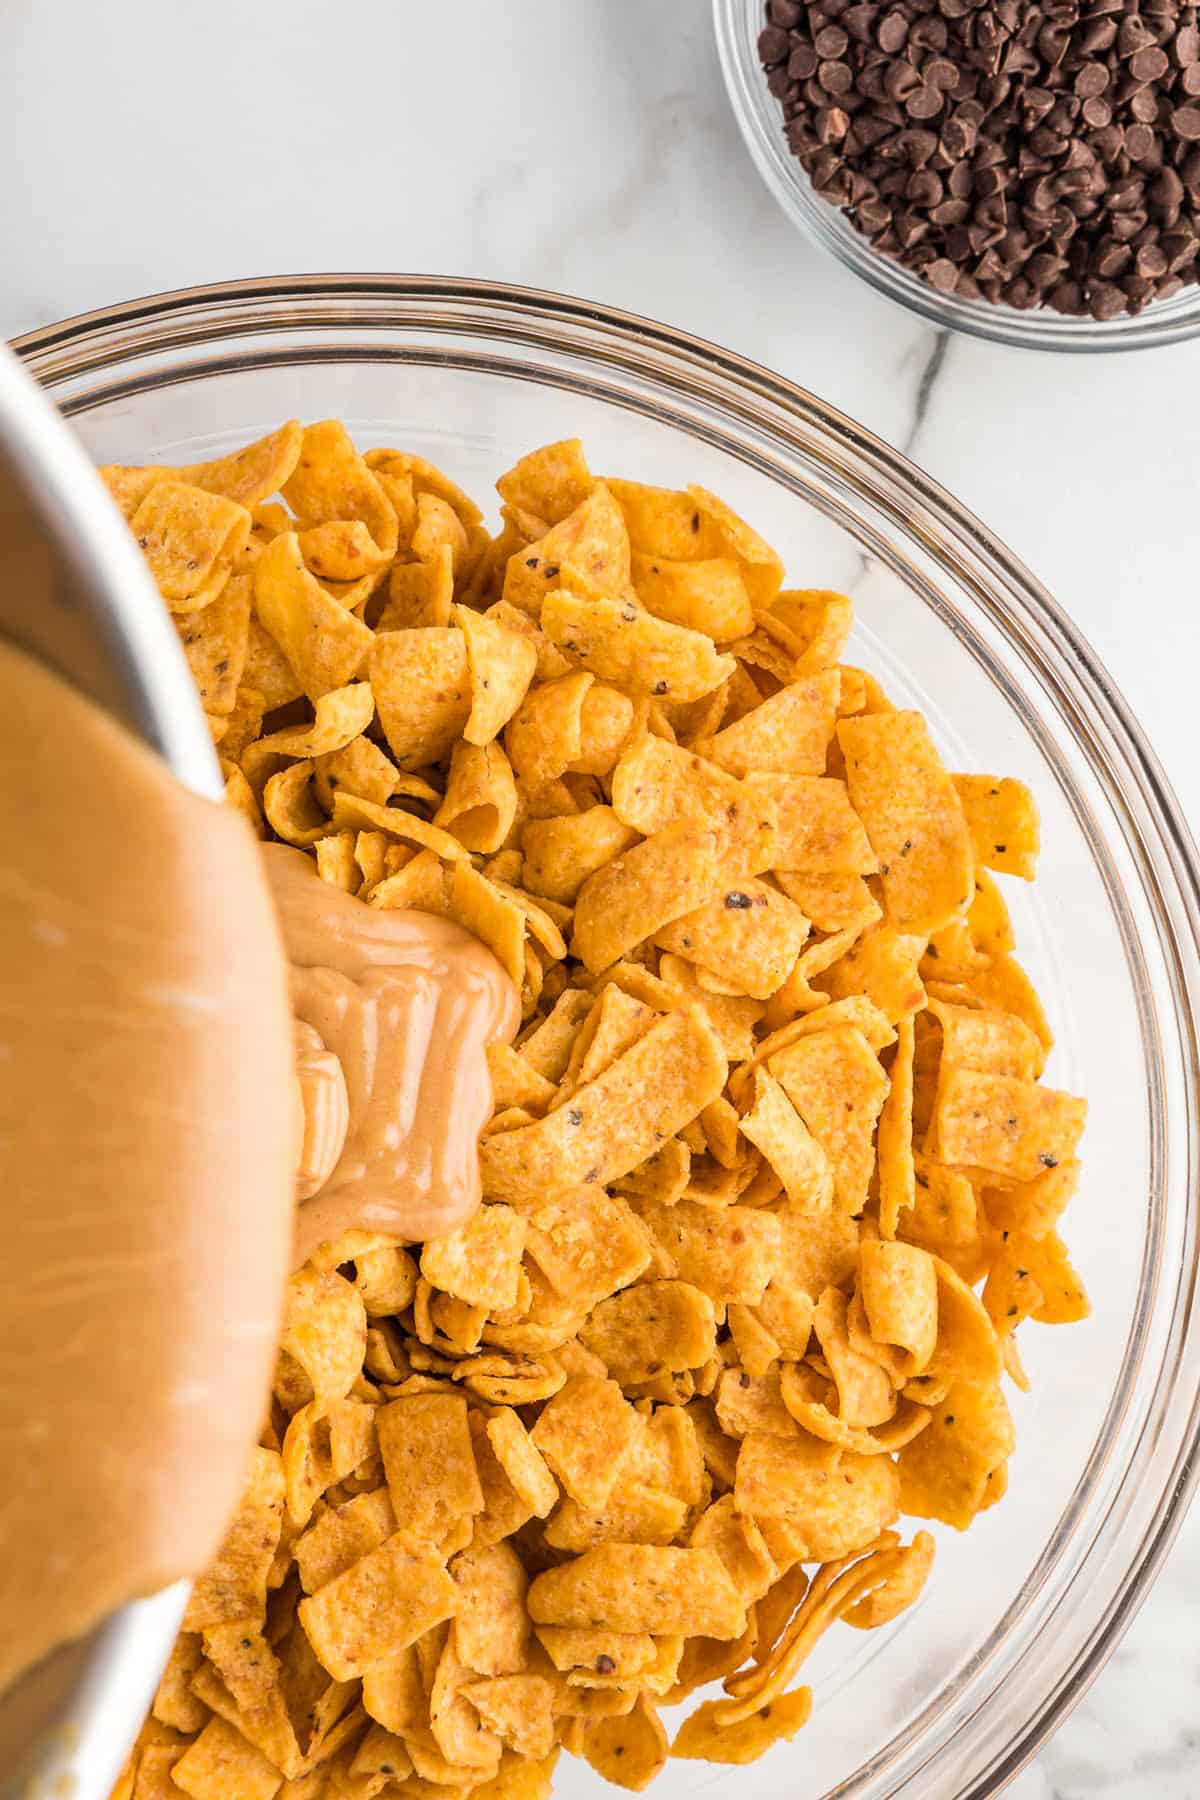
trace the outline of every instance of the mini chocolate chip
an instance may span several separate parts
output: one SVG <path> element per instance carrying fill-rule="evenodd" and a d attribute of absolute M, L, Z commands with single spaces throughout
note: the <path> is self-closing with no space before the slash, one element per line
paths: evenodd
<path fill-rule="evenodd" d="M 1082 100 L 1098 97 L 1104 93 L 1109 86 L 1110 78 L 1109 69 L 1099 62 L 1088 62 L 1083 65 L 1074 78 L 1073 91 Z"/>
<path fill-rule="evenodd" d="M 909 20 L 901 11 L 893 9 L 886 14 L 881 20 L 877 29 L 876 40 L 883 51 L 890 55 L 895 55 L 903 49 L 907 41 L 909 32 Z M 1195 58 L 1187 59 L 1181 55 L 1179 61 L 1198 60 Z"/>
<path fill-rule="evenodd" d="M 849 45 L 849 39 L 846 32 L 839 26 L 829 25 L 816 33 L 813 42 L 819 58 L 836 60 L 843 56 Z"/>
<path fill-rule="evenodd" d="M 954 263 L 945 257 L 932 262 L 925 271 L 925 277 L 934 288 L 943 293 L 952 293 L 957 285 L 958 271 Z"/>
<path fill-rule="evenodd" d="M 905 108 L 910 117 L 920 120 L 932 119 L 942 111 L 945 101 L 944 94 L 935 87 L 920 86 L 905 98 Z"/>

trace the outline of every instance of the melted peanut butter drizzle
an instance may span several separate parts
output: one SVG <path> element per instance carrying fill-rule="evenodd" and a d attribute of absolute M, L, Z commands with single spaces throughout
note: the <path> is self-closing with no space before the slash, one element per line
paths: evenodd
<path fill-rule="evenodd" d="M 291 1231 L 295 1110 L 286 968 L 255 842 L 237 815 L 182 789 L 157 757 L 53 674 L 0 641 L 0 1270 L 0 1690 L 52 1647 L 82 1634 L 118 1605 L 196 1572 L 211 1557 L 238 1494 L 266 1400 Z"/>
<path fill-rule="evenodd" d="M 520 1016 L 517 992 L 491 953 L 456 924 L 426 913 L 380 911 L 320 880 L 308 856 L 271 844 L 262 853 L 292 967 L 292 1002 L 296 1020 L 297 1066 L 304 1116 L 297 1180 L 298 1209 L 293 1259 L 297 1266 L 321 1244 L 351 1229 L 376 1230 L 410 1242 L 445 1233 L 468 1218 L 481 1201 L 477 1140 L 491 1109 L 491 1087 L 486 1057 L 488 1043 L 512 1037 Z"/>

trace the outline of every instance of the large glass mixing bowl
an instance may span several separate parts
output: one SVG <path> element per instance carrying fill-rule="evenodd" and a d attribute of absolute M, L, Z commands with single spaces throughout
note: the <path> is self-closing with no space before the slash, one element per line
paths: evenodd
<path fill-rule="evenodd" d="M 1059 1033 L 1048 1078 L 1091 1099 L 1083 1188 L 1068 1214 L 1067 1237 L 1094 1299 L 1092 1319 L 1069 1330 L 1028 1326 L 1022 1341 L 1033 1392 L 1013 1397 L 1018 1439 L 1009 1495 L 964 1537 L 942 1532 L 936 1571 L 918 1608 L 879 1633 L 831 1632 L 806 1671 L 816 1693 L 813 1723 L 749 1774 L 691 1764 L 669 1765 L 656 1791 L 666 1800 L 699 1790 L 727 1796 L 751 1783 L 762 1800 L 993 1794 L 1033 1752 L 1101 1667 L 1146 1591 L 1177 1528 L 1194 1480 L 1200 1357 L 1196 1301 L 1197 861 L 1184 824 L 1140 729 L 1086 643 L 1034 578 L 977 520 L 903 458 L 809 394 L 734 355 L 643 320 L 540 293 L 439 278 L 313 277 L 236 284 L 152 298 L 28 335 L 16 346 L 99 461 L 187 460 L 215 455 L 293 415 L 344 417 L 360 440 L 420 451 L 480 496 L 520 451 L 567 434 L 583 436 L 593 468 L 656 483 L 699 482 L 723 495 L 783 552 L 794 583 L 852 591 L 859 609 L 852 659 L 877 671 L 894 698 L 924 709 L 951 766 L 1024 777 L 1041 800 L 1044 847 L 1039 883 L 1012 895 L 1019 945 Z M 567 1758 L 558 1791 L 581 1795 L 597 1778 Z"/>

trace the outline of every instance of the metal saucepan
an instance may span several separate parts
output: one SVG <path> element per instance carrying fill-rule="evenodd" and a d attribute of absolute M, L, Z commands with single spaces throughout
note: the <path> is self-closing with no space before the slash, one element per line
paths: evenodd
<path fill-rule="evenodd" d="M 205 796 L 219 798 L 223 789 L 209 732 L 175 634 L 135 546 L 83 451 L 47 400 L 5 346 L 0 342 L 0 634 L 29 651 L 118 717 L 159 753 L 180 781 Z M 0 1800 L 106 1800 L 151 1698 L 182 1616 L 188 1587 L 182 1582 L 164 1593 L 123 1607 L 100 1624 L 88 1637 L 52 1654 L 0 1697 Z"/>

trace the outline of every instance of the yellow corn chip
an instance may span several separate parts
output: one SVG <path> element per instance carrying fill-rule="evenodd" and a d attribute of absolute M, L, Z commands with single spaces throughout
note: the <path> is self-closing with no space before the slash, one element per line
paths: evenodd
<path fill-rule="evenodd" d="M 362 1696 L 367 1715 L 389 1733 L 403 1735 L 407 1730 L 422 1725 L 427 1718 L 427 1702 L 415 1647 L 410 1646 L 372 1667 L 363 1677 Z"/>
<path fill-rule="evenodd" d="M 942 1259 L 934 1256 L 934 1265 L 938 1288 L 937 1321 L 937 1343 L 926 1372 L 939 1380 L 960 1380 L 982 1384 L 998 1379 L 1001 1365 L 1000 1345 L 984 1304 L 965 1279 Z"/>
<path fill-rule="evenodd" d="M 772 1701 L 734 1724 L 724 1725 L 714 1716 L 721 1702 L 704 1702 L 681 1726 L 671 1747 L 672 1757 L 738 1765 L 754 1762 L 777 1741 L 790 1741 L 809 1720 L 812 1710 L 812 1689 L 801 1687 Z"/>
<path fill-rule="evenodd" d="M 601 988 L 596 1001 L 574 1040 L 561 1091 L 554 1104 L 565 1104 L 573 1088 L 596 1079 L 622 1054 L 633 1046 L 656 1021 L 655 1011 L 614 984 L 608 984 Z"/>
<path fill-rule="evenodd" d="M 911 1019 L 900 1019 L 897 1028 L 897 1047 L 889 1068 L 889 1090 L 880 1112 L 877 1133 L 877 1150 L 879 1197 L 879 1230 L 884 1239 L 895 1237 L 902 1213 L 912 1210 L 916 1198 L 915 1167 L 913 1153 L 913 1080 L 915 1033 Z"/>
<path fill-rule="evenodd" d="M 630 567 L 628 539 L 620 509 L 603 483 L 596 482 L 584 500 L 538 540 L 510 556 L 504 578 L 503 599 L 537 618 L 549 593 L 562 585 L 588 596 L 623 594 L 629 586 Z"/>
<path fill-rule="evenodd" d="M 383 732 L 400 769 L 418 767 L 442 759 L 461 735 L 470 711 L 470 684 L 465 634 L 459 629 L 426 628 L 382 633 L 371 642 L 368 669 Z"/>
<path fill-rule="evenodd" d="M 749 1109 L 738 1122 L 742 1134 L 760 1149 L 784 1185 L 789 1198 L 814 1210 L 825 1210 L 833 1200 L 833 1174 L 829 1160 L 778 1082 L 760 1065 L 752 1071 Z"/>
<path fill-rule="evenodd" d="M 267 781 L 262 798 L 262 807 L 267 821 L 277 836 L 285 842 L 301 848 L 312 847 L 329 832 L 329 821 L 318 802 L 313 787 L 314 765 L 310 759 L 294 764 L 274 775 Z"/>
<path fill-rule="evenodd" d="M 509 1675 L 467 1683 L 462 1690 L 464 1696 L 476 1710 L 487 1728 L 523 1756 L 538 1759 L 548 1756 L 555 1746 L 555 1731 L 552 1704 L 553 1690 L 550 1683 L 540 1675 L 530 1673 Z"/>
<path fill-rule="evenodd" d="M 570 765 L 571 773 L 603 776 L 609 773 L 634 729 L 635 713 L 634 703 L 616 688 L 601 682 L 594 682 L 585 693 L 580 718 L 580 752 Z"/>
<path fill-rule="evenodd" d="M 734 557 L 741 566 L 743 579 L 756 608 L 769 606 L 781 589 L 784 571 L 781 560 L 759 535 L 724 502 L 703 487 L 693 484 L 688 486 L 687 493 L 701 515 L 703 525 L 715 534 L 724 552 Z"/>
<path fill-rule="evenodd" d="M 304 565 L 297 534 L 290 532 L 278 537 L 259 554 L 253 574 L 256 616 L 282 652 L 303 692 L 314 702 L 333 689 L 342 688 L 359 674 L 375 639 L 372 631 L 328 594 Z"/>
<path fill-rule="evenodd" d="M 917 969 L 925 949 L 925 938 L 901 933 L 888 924 L 870 925 L 842 956 L 826 970 L 812 977 L 813 985 L 837 1000 L 863 994 L 894 1024 L 925 1007 L 926 993 Z"/>
<path fill-rule="evenodd" d="M 1013 779 L 978 775 L 954 775 L 953 780 L 965 813 L 977 862 L 989 868 L 1029 880 L 1034 879 L 1040 843 L 1039 819 L 1033 796 L 1024 784 Z"/>
<path fill-rule="evenodd" d="M 194 682 L 205 710 L 219 716 L 231 713 L 245 669 L 250 627 L 253 581 L 248 573 L 231 574 L 218 596 L 201 609 L 176 616 L 175 623 Z"/>
<path fill-rule="evenodd" d="M 920 713 L 892 711 L 843 720 L 838 727 L 838 741 L 844 755 L 850 800 L 862 820 L 880 864 L 888 917 L 899 931 L 930 934 L 939 930 L 968 907 L 973 891 L 973 853 L 965 816 L 951 777 L 946 773 Z"/>
<path fill-rule="evenodd" d="M 521 1529 L 533 1516 L 532 1510 L 510 1482 L 492 1447 L 486 1428 L 488 1422 L 482 1413 L 472 1412 L 468 1418 L 478 1477 L 483 1496 L 483 1508 L 474 1517 L 470 1549 L 477 1550 L 499 1543 Z"/>
<path fill-rule="evenodd" d="M 304 526 L 356 520 L 364 524 L 381 562 L 388 562 L 398 549 L 399 529 L 395 511 L 376 477 L 359 455 L 342 423 L 330 419 L 305 428 L 300 453 L 293 472 L 281 486 L 282 494 Z"/>
<path fill-rule="evenodd" d="M 736 1301 L 727 1308 L 727 1318 L 732 1340 L 742 1367 L 752 1376 L 762 1376 L 783 1355 L 780 1343 L 761 1321 L 756 1311 Z"/>
<path fill-rule="evenodd" d="M 868 1429 L 886 1422 L 892 1415 L 895 1405 L 891 1378 L 879 1360 L 858 1350 L 850 1339 L 847 1296 L 840 1290 L 830 1286 L 822 1293 L 814 1313 L 813 1326 L 826 1367 L 836 1390 L 838 1417 L 848 1424 Z"/>
<path fill-rule="evenodd" d="M 261 439 L 222 458 L 190 466 L 103 467 L 98 471 L 127 517 L 131 516 L 152 486 L 162 481 L 179 481 L 253 509 L 282 487 L 292 470 L 300 452 L 303 428 L 294 419 Z"/>
<path fill-rule="evenodd" d="M 443 544 L 425 561 L 408 563 L 397 562 L 392 565 L 388 585 L 388 599 L 374 624 L 377 634 L 424 628 L 446 629 L 452 624 L 454 606 L 454 556 L 450 544 Z"/>
<path fill-rule="evenodd" d="M 352 1284 L 335 1272 L 306 1265 L 289 1278 L 284 1322 L 280 1342 L 281 1362 L 289 1372 L 287 1394 L 298 1405 L 314 1399 L 323 1404 L 347 1395 L 360 1369 L 366 1338 L 366 1317 L 361 1297 Z M 285 1391 L 277 1375 L 277 1391 L 283 1399 Z M 295 1370 L 301 1371 L 303 1379 L 297 1384 Z"/>
<path fill-rule="evenodd" d="M 601 1510 L 588 1511 L 569 1497 L 560 1504 L 545 1528 L 545 1542 L 553 1549 L 580 1553 L 600 1544 L 613 1542 L 668 1546 L 677 1538 L 685 1525 L 688 1509 L 685 1502 L 673 1495 L 632 1480 L 625 1480 Z"/>
<path fill-rule="evenodd" d="M 546 1517 L 559 1499 L 558 1486 L 541 1452 L 533 1442 L 516 1412 L 506 1408 L 488 1420 L 487 1434 L 494 1453 L 513 1487 L 537 1517 Z"/>
<path fill-rule="evenodd" d="M 622 822 L 647 836 L 671 824 L 688 820 L 715 828 L 724 824 L 731 804 L 774 818 L 773 802 L 757 805 L 746 786 L 694 753 L 679 748 L 654 735 L 641 736 L 624 751 L 614 771 L 612 785 L 613 810 Z"/>
<path fill-rule="evenodd" d="M 586 880 L 638 842 L 638 832 L 623 824 L 609 806 L 594 806 L 581 813 L 570 816 L 528 821 L 523 828 L 524 877 L 533 893 L 561 902 L 573 904 Z"/>
<path fill-rule="evenodd" d="M 472 1547 L 455 1557 L 450 1571 L 459 1593 L 454 1628 L 454 1641 L 458 1657 L 466 1669 L 482 1676 L 516 1675 L 525 1668 L 531 1629 L 525 1606 L 528 1581 L 520 1558 L 508 1544 L 499 1543 L 485 1547 Z"/>
<path fill-rule="evenodd" d="M 766 999 L 787 977 L 808 935 L 808 920 L 790 900 L 763 882 L 749 879 L 737 882 L 696 911 L 685 914 L 657 933 L 655 941 L 662 947 L 720 974 L 735 993 Z"/>
<path fill-rule="evenodd" d="M 201 609 L 218 597 L 249 539 L 251 520 L 245 506 L 177 480 L 155 481 L 130 518 L 130 527 L 161 593 L 172 611 L 184 613 Z"/>
<path fill-rule="evenodd" d="M 468 745 L 489 745 L 521 705 L 537 667 L 537 651 L 530 639 L 493 617 L 485 617 L 462 605 L 455 609 L 454 618 L 466 637 L 468 668 L 471 686 L 471 709 L 462 733 Z"/>
<path fill-rule="evenodd" d="M 556 1669 L 564 1672 L 581 1671 L 625 1682 L 647 1668 L 655 1661 L 656 1649 L 654 1640 L 648 1633 L 626 1634 L 616 1632 L 542 1625 L 536 1628 L 536 1635 Z"/>
<path fill-rule="evenodd" d="M 714 1398 L 717 1419 L 724 1433 L 731 1438 L 742 1439 L 754 1431 L 785 1437 L 799 1436 L 797 1425 L 782 1400 L 779 1370 L 771 1369 L 757 1378 L 735 1364 L 723 1370 L 717 1382 Z"/>
<path fill-rule="evenodd" d="M 514 769 L 524 781 L 541 784 L 554 780 L 582 756 L 583 743 L 583 706 L 595 678 L 588 671 L 577 671 L 536 687 L 527 694 L 508 725 L 505 741 Z"/>
<path fill-rule="evenodd" d="M 633 584 L 643 607 L 660 619 L 705 634 L 718 643 L 728 643 L 753 631 L 754 617 L 750 599 L 737 562 L 730 558 L 678 561 L 634 551 L 630 570 Z"/>
<path fill-rule="evenodd" d="M 942 1028 L 943 1046 L 941 1069 L 947 1073 L 959 1068 L 1031 1082 L 1040 1070 L 1042 1051 L 1039 1041 L 1027 1025 L 1017 1016 L 981 1007 L 957 1006 L 934 997 L 929 1009 Z"/>
<path fill-rule="evenodd" d="M 755 774 L 777 774 L 799 776 L 823 776 L 836 718 L 840 678 L 836 670 L 805 677 L 784 687 L 709 740 L 695 746 L 697 751 L 737 778 Z"/>
<path fill-rule="evenodd" d="M 863 929 L 882 917 L 882 911 L 864 880 L 858 875 L 812 875 L 779 868 L 774 875 L 777 885 L 792 899 L 810 919 L 815 929 L 830 933 Z"/>
<path fill-rule="evenodd" d="M 657 618 L 630 599 L 587 599 L 563 589 L 548 594 L 543 604 L 540 623 L 548 639 L 573 665 L 585 667 L 593 676 L 634 693 L 685 701 L 698 699 L 719 685 L 734 670 L 733 658 L 717 654 L 709 637 Z"/>
<path fill-rule="evenodd" d="M 984 1201 L 988 1219 L 996 1230 L 1038 1238 L 1054 1228 L 1078 1186 L 1082 1168 L 1078 1161 L 1071 1159 L 1045 1170 L 1031 1182 L 1014 1184 L 1003 1189 L 986 1189 Z"/>
<path fill-rule="evenodd" d="M 254 788 L 260 789 L 271 774 L 281 769 L 288 760 L 322 757 L 368 741 L 361 738 L 374 716 L 374 701 L 369 684 L 354 682 L 321 695 L 315 704 L 313 720 L 308 724 L 286 728 L 259 739 L 248 747 L 243 758 L 243 769 Z"/>
<path fill-rule="evenodd" d="M 530 1615 L 536 1624 L 555 1624 L 583 1628 L 595 1627 L 625 1632 L 665 1632 L 733 1638 L 745 1627 L 744 1607 L 719 1557 L 713 1551 L 612 1543 L 598 1545 L 564 1566 L 543 1572 L 531 1584 L 528 1597 Z"/>
<path fill-rule="evenodd" d="M 938 1157 L 946 1163 L 980 1168 L 1000 1177 L 1027 1182 L 1046 1169 L 1073 1158 L 1083 1132 L 1086 1116 L 1086 1101 L 1024 1080 L 958 1068 L 942 1073 L 932 1127 Z"/>
<path fill-rule="evenodd" d="M 895 1466 L 885 1456 L 860 1456 L 836 1450 L 802 1434 L 795 1439 L 756 1433 L 744 1438 L 738 1456 L 735 1498 L 738 1510 L 753 1517 L 781 1517 L 795 1528 L 802 1542 L 801 1560 L 828 1562 L 861 1550 L 897 1517 L 899 1484 Z M 836 1480 L 829 1480 L 829 1469 L 836 1465 Z"/>
<path fill-rule="evenodd" d="M 315 1592 L 380 1545 L 395 1532 L 396 1524 L 388 1492 L 381 1488 L 358 1495 L 339 1506 L 328 1510 L 300 1536 L 293 1549 L 302 1586 L 307 1593 Z"/>
<path fill-rule="evenodd" d="M 249 736 L 257 736 L 263 713 L 289 704 L 301 696 L 303 689 L 282 650 L 253 612 L 249 623 L 245 661 L 241 680 L 242 688 L 260 696 L 262 703 L 255 729 Z"/>
<path fill-rule="evenodd" d="M 705 905 L 729 883 L 747 879 L 770 865 L 774 843 L 772 821 L 741 806 L 732 806 L 721 829 L 701 826 L 686 820 L 665 827 L 590 877 L 580 890 L 576 903 L 573 951 L 593 973 L 602 970 L 674 920 Z"/>
<path fill-rule="evenodd" d="M 643 1695 L 628 1716 L 594 1721 L 589 1725 L 584 1740 L 584 1756 L 602 1777 L 632 1791 L 644 1790 L 665 1765 L 668 1753 L 668 1738 L 655 1710 Z"/>
<path fill-rule="evenodd" d="M 152 1717 L 164 1725 L 189 1735 L 199 1732 L 208 1717 L 207 1709 L 191 1690 L 191 1680 L 205 1656 L 200 1634 L 185 1631 L 179 1634 L 159 1683 L 152 1706 Z"/>
<path fill-rule="evenodd" d="M 567 1104 L 536 1123 L 483 1140 L 480 1157 L 485 1192 L 494 1199 L 526 1202 L 585 1183 L 614 1181 L 651 1155 L 657 1144 L 669 1136 L 719 1093 L 726 1074 L 725 1059 L 705 1023 L 682 1013 L 663 1018 L 595 1081 L 576 1090 Z"/>
<path fill-rule="evenodd" d="M 734 1300 L 757 1306 L 780 1261 L 781 1230 L 778 1219 L 772 1214 L 735 1206 L 716 1209 L 685 1200 L 668 1207 L 652 1201 L 638 1201 L 638 1211 L 673 1261 L 679 1278 L 704 1291 L 719 1306 Z"/>
<path fill-rule="evenodd" d="M 528 1207 L 526 1214 L 526 1246 L 529 1257 L 536 1262 L 556 1292 L 581 1311 L 591 1308 L 638 1278 L 647 1269 L 651 1254 L 644 1229 L 623 1199 L 608 1196 L 600 1186 L 586 1186 Z"/>
<path fill-rule="evenodd" d="M 406 1534 L 394 1536 L 299 1604 L 300 1621 L 320 1660 L 336 1681 L 352 1681 L 397 1653 L 441 1621 L 452 1616 L 458 1603 L 456 1586 L 438 1558 L 414 1552 Z"/>
<path fill-rule="evenodd" d="M 377 478 L 406 482 L 416 494 L 431 493 L 448 502 L 466 527 L 479 526 L 483 516 L 477 505 L 442 471 L 418 455 L 385 448 L 378 448 L 365 452 L 364 461 Z"/>
<path fill-rule="evenodd" d="M 362 884 L 362 875 L 355 856 L 355 834 L 348 831 L 319 837 L 314 846 L 318 874 L 321 879 L 347 893 L 357 894 Z"/>
<path fill-rule="evenodd" d="M 777 854 L 779 867 L 807 876 L 859 876 L 875 872 L 878 865 L 864 827 L 851 806 L 845 782 L 820 775 L 751 774 L 746 779 L 752 790 L 766 796 L 775 808 L 778 838 Z"/>
<path fill-rule="evenodd" d="M 408 1395 L 378 1409 L 377 1424 L 379 1444 L 394 1512 L 406 1537 L 414 1544 L 437 1546 L 452 1541 L 463 1518 L 482 1511 L 484 1502 L 468 1425 L 467 1402 L 460 1394 L 444 1392 Z M 431 1467 L 440 1473 L 436 1484 L 428 1480 Z"/>
<path fill-rule="evenodd" d="M 874 1161 L 874 1131 L 889 1083 L 861 1031 L 849 1025 L 825 1031 L 816 1030 L 770 1058 L 768 1067 L 827 1156 L 833 1171 L 835 1196 L 840 1207 L 853 1214 L 860 1211 L 866 1199 L 868 1183 Z"/>
<path fill-rule="evenodd" d="M 634 1433 L 637 1418 L 616 1381 L 589 1376 L 574 1377 L 546 1404 L 531 1435 L 531 1442 L 552 1468 L 568 1494 L 584 1508 L 597 1510 L 605 1506 Z"/>
<path fill-rule="evenodd" d="M 471 1305 L 477 1305 L 491 1311 L 501 1311 L 515 1304 L 526 1230 L 524 1218 L 505 1205 L 485 1205 L 463 1225 L 423 1246 L 420 1266 L 422 1274 L 433 1285 Z"/>
<path fill-rule="evenodd" d="M 462 521 L 453 507 L 438 494 L 426 491 L 416 495 L 416 519 L 410 543 L 411 552 L 418 561 L 425 562 L 449 550 L 455 575 L 460 571 L 467 557 L 467 535 Z"/>
<path fill-rule="evenodd" d="M 768 630 L 787 633 L 786 640 L 796 655 L 800 673 L 818 670 L 839 664 L 853 624 L 853 602 L 846 596 L 836 592 L 817 590 L 787 590 L 779 593 L 766 610 L 760 609 L 759 615 Z M 843 686 L 847 686 L 847 677 L 860 672 L 843 668 Z M 861 705 L 843 710 L 862 710 Z"/>
<path fill-rule="evenodd" d="M 556 524 L 585 501 L 594 485 L 579 439 L 567 439 L 543 447 L 527 454 L 496 482 L 497 493 L 511 505 L 538 515 L 550 524 Z"/>
<path fill-rule="evenodd" d="M 180 473 L 191 485 L 222 495 L 248 508 L 257 506 L 282 488 L 294 469 L 302 448 L 303 430 L 298 420 L 292 420 L 260 439 L 221 458 L 184 469 Z"/>
<path fill-rule="evenodd" d="M 978 1384 L 960 1383 L 951 1388 L 942 1402 L 932 1409 L 932 1425 L 898 1454 L 900 1500 L 906 1514 L 937 1519 L 962 1531 L 989 1501 L 989 1486 L 1002 1476 L 1015 1442 L 1009 1410 L 998 1383 Z"/>
<path fill-rule="evenodd" d="M 708 558 L 730 553 L 718 524 L 703 511 L 691 493 L 673 490 L 607 477 L 606 485 L 621 508 L 633 549 L 646 555 L 681 560 Z"/>
<path fill-rule="evenodd" d="M 267 1578 L 283 1524 L 284 1480 L 280 1455 L 273 1450 L 255 1449 L 252 1454 L 247 1479 L 237 1512 L 213 1561 L 192 1588 L 183 1623 L 184 1631 L 200 1631 L 236 1619 L 261 1619 L 265 1611 Z"/>
<path fill-rule="evenodd" d="M 595 1305 L 579 1336 L 622 1385 L 650 1379 L 665 1369 L 678 1370 L 700 1367 L 715 1351 L 715 1316 L 712 1300 L 700 1289 L 682 1280 L 644 1281 Z"/>
<path fill-rule="evenodd" d="M 497 1775 L 473 1788 L 473 1800 L 550 1800 L 553 1772 L 558 1753 L 557 1748 L 550 1756 L 537 1761 L 520 1758 L 509 1753 L 503 1754 Z M 412 1795 L 412 1800 L 431 1800 L 431 1796 Z"/>
<path fill-rule="evenodd" d="M 272 1800 L 281 1785 L 282 1775 L 237 1729 L 222 1719 L 212 1719 L 172 1768 L 170 1779 L 173 1785 L 196 1800 L 229 1800 L 236 1795 L 238 1800 Z"/>
<path fill-rule="evenodd" d="M 749 1604 L 759 1600 L 770 1588 L 778 1573 L 761 1532 L 755 1523 L 737 1512 L 732 1494 L 726 1494 L 705 1509 L 692 1533 L 691 1542 L 694 1547 L 708 1547 L 716 1551 L 745 1601 Z"/>

